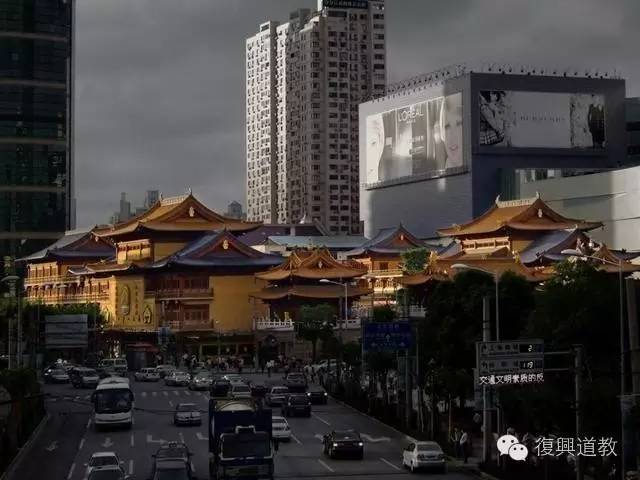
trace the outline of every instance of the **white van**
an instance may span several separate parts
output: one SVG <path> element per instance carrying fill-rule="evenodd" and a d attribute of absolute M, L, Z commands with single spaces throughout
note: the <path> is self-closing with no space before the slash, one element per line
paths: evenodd
<path fill-rule="evenodd" d="M 126 358 L 108 358 L 100 361 L 98 368 L 103 371 L 107 371 L 112 370 L 118 373 L 122 374 L 126 374 L 128 371 L 128 364 Z"/>

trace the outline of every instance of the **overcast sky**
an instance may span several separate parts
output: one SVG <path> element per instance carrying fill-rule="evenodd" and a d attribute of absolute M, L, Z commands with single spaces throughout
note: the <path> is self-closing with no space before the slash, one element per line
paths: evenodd
<path fill-rule="evenodd" d="M 76 73 L 76 187 L 78 227 L 105 222 L 118 207 L 120 192 L 126 192 L 135 205 L 141 204 L 146 189 L 160 189 L 165 196 L 183 194 L 190 186 L 196 195 L 214 209 L 223 212 L 233 199 L 245 204 L 244 168 L 244 46 L 245 38 L 256 32 L 259 24 L 269 19 L 284 21 L 295 7 L 315 7 L 316 0 L 81 0 L 77 2 Z M 640 0 L 387 0 L 387 67 L 390 82 L 459 62 L 491 61 L 546 66 L 619 69 L 627 80 L 627 96 L 640 96 L 640 66 L 638 50 L 640 43 Z"/>

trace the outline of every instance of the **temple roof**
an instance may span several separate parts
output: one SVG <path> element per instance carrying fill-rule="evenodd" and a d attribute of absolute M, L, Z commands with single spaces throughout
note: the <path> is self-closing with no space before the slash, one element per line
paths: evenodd
<path fill-rule="evenodd" d="M 276 236 L 303 236 L 307 237 L 312 236 L 321 236 L 324 234 L 317 224 L 263 224 L 250 231 L 239 235 L 240 240 L 249 246 L 262 245 L 268 241 L 269 237 Z"/>
<path fill-rule="evenodd" d="M 160 268 L 173 265 L 199 267 L 272 267 L 278 265 L 282 262 L 282 257 L 278 255 L 266 254 L 248 246 L 235 237 L 232 233 L 225 230 L 220 232 L 211 232 L 188 244 L 177 252 L 149 266 L 149 268 Z"/>
<path fill-rule="evenodd" d="M 306 298 L 325 299 L 336 299 L 345 297 L 345 291 L 342 286 L 334 285 L 292 285 L 290 286 L 271 286 L 250 294 L 251 297 L 258 298 L 264 300 L 275 300 L 291 296 Z M 347 297 L 358 297 L 370 294 L 372 290 L 364 287 L 347 285 Z"/>
<path fill-rule="evenodd" d="M 461 225 L 454 225 L 437 231 L 442 236 L 463 237 L 465 236 L 494 233 L 506 228 L 514 230 L 535 231 L 545 231 L 575 229 L 586 231 L 602 226 L 602 222 L 592 222 L 564 217 L 552 209 L 538 197 L 531 199 L 504 201 L 496 200 L 495 204 L 483 214 L 469 222 Z"/>
<path fill-rule="evenodd" d="M 426 243 L 416 237 L 401 224 L 396 227 L 382 229 L 371 239 L 365 242 L 359 247 L 344 253 L 347 256 L 358 256 L 367 255 L 373 253 L 398 255 L 408 250 L 419 248 L 430 248 Z"/>
<path fill-rule="evenodd" d="M 33 263 L 40 261 L 59 260 L 105 259 L 115 256 L 115 248 L 107 242 L 92 235 L 92 230 L 67 231 L 64 236 L 49 246 L 44 249 L 22 258 L 18 261 Z"/>
<path fill-rule="evenodd" d="M 113 237 L 139 231 L 172 231 L 179 232 L 188 231 L 193 232 L 219 230 L 226 229 L 232 231 L 246 231 L 257 227 L 262 224 L 258 222 L 247 222 L 232 218 L 225 217 L 209 209 L 191 194 L 180 196 L 160 199 L 150 208 L 141 214 L 123 222 L 108 227 L 95 229 L 94 234 L 99 237 Z"/>
<path fill-rule="evenodd" d="M 366 237 L 357 235 L 319 236 L 296 236 L 289 235 L 285 236 L 268 236 L 269 243 L 290 248 L 312 248 L 323 247 L 332 250 L 340 250 L 357 247 L 361 246 L 367 239 Z"/>
<path fill-rule="evenodd" d="M 349 279 L 358 277 L 367 273 L 367 267 L 355 261 L 339 261 L 334 258 L 327 249 L 320 248 L 311 251 L 301 250 L 296 250 L 279 265 L 265 272 L 256 274 L 256 277 L 268 281 L 279 281 L 285 279 L 294 277 L 317 280 L 322 279 Z"/>

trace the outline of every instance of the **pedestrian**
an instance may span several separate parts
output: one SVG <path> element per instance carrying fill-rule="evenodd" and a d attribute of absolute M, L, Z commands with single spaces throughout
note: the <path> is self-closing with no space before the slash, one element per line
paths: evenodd
<path fill-rule="evenodd" d="M 461 456 L 461 447 L 460 442 L 462 434 L 459 428 L 456 426 L 451 433 L 450 438 L 450 440 L 453 446 L 454 450 L 454 454 L 456 458 L 460 458 Z"/>
<path fill-rule="evenodd" d="M 267 374 L 270 379 L 271 376 L 272 364 L 272 360 L 271 360 L 267 362 Z"/>
<path fill-rule="evenodd" d="M 238 360 L 238 373 L 241 374 L 242 374 L 243 364 L 243 359 L 240 357 Z"/>
<path fill-rule="evenodd" d="M 464 459 L 464 463 L 466 464 L 470 455 L 470 448 L 471 446 L 470 441 L 470 437 L 465 428 L 462 432 L 459 442 L 461 449 L 462 455 Z"/>

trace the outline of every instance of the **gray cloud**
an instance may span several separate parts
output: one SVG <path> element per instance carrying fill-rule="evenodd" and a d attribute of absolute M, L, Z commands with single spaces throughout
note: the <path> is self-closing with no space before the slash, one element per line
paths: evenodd
<path fill-rule="evenodd" d="M 315 6 L 315 0 L 83 0 L 77 2 L 76 190 L 79 226 L 106 221 L 112 211 L 117 209 L 120 191 L 126 192 L 139 205 L 147 188 L 160 188 L 166 195 L 181 194 L 189 187 L 212 208 L 222 211 L 231 200 L 244 201 L 244 42 L 265 20 L 285 20 L 294 8 Z M 640 67 L 635 49 L 640 42 L 640 2 L 633 0 L 540 0 L 536 2 L 521 0 L 387 0 L 388 75 L 391 82 L 457 62 L 500 61 L 547 66 L 618 69 L 626 76 L 628 96 L 640 96 Z"/>

